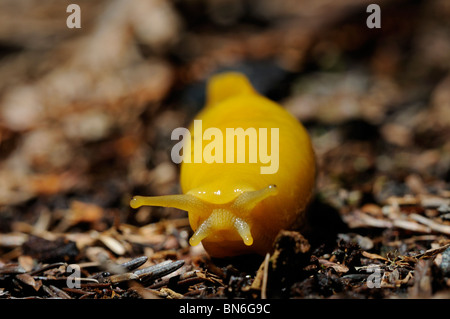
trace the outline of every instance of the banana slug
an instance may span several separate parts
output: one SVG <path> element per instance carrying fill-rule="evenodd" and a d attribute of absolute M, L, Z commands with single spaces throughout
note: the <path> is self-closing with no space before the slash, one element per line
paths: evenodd
<path fill-rule="evenodd" d="M 184 150 L 190 158 L 185 156 L 180 168 L 180 183 L 183 194 L 148 197 L 136 196 L 129 202 L 133 209 L 144 205 L 153 206 L 174 207 L 188 212 L 189 222 L 194 233 L 190 239 L 190 245 L 196 245 L 201 242 L 210 256 L 220 258 L 252 253 L 263 254 L 271 250 L 273 241 L 280 230 L 289 228 L 303 220 L 305 209 L 312 196 L 315 182 L 316 166 L 313 148 L 308 133 L 300 122 L 278 104 L 259 94 L 244 75 L 236 72 L 227 72 L 212 77 L 207 86 L 207 99 L 205 108 L 197 115 L 189 131 L 194 133 L 183 144 L 194 143 L 200 139 L 211 140 L 211 144 L 203 144 L 200 149 L 195 145 Z M 244 138 L 247 143 L 239 144 L 220 143 L 218 133 L 227 133 L 230 128 L 240 128 L 244 130 Z M 268 169 L 264 174 L 262 168 L 267 162 L 267 155 L 256 160 L 253 154 L 258 147 L 266 150 L 277 153 L 275 169 Z M 195 149 L 208 153 L 216 160 L 200 161 L 192 160 Z M 239 151 L 244 151 L 246 155 L 237 161 L 222 161 L 219 154 L 230 152 L 239 158 Z M 195 120 L 201 120 L 201 130 L 194 127 Z M 254 148 L 251 143 L 255 135 L 259 142 Z M 272 137 L 268 138 L 267 129 Z M 213 140 L 215 149 L 212 153 Z"/>

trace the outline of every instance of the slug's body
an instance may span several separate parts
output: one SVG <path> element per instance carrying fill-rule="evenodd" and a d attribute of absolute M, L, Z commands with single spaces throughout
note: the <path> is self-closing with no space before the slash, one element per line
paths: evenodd
<path fill-rule="evenodd" d="M 192 140 L 204 138 L 203 133 L 209 128 L 219 128 L 225 137 L 227 128 L 255 129 L 258 134 L 258 141 L 263 140 L 259 128 L 267 129 L 269 136 L 272 128 L 278 129 L 279 137 L 272 146 L 272 138 L 266 136 L 268 151 L 278 151 L 277 170 L 269 174 L 262 174 L 261 170 L 267 163 L 249 161 L 249 154 L 245 163 L 229 162 L 197 163 L 182 161 L 180 181 L 183 194 L 152 197 L 134 197 L 130 205 L 135 208 L 144 205 L 174 207 L 188 211 L 190 224 L 195 233 L 189 241 L 194 246 L 201 241 L 206 251 L 213 257 L 224 257 L 252 253 L 264 254 L 271 250 L 273 241 L 280 230 L 290 228 L 301 218 L 313 192 L 315 177 L 315 165 L 314 154 L 309 136 L 303 126 L 282 107 L 257 93 L 245 77 L 238 73 L 226 73 L 212 78 L 208 86 L 208 98 L 206 108 L 195 118 L 202 121 L 202 136 L 192 135 Z M 246 154 L 252 150 L 246 142 L 245 147 Z M 235 146 L 234 155 L 240 150 Z M 224 142 L 224 154 L 228 151 Z M 209 144 L 203 142 L 203 149 Z"/>

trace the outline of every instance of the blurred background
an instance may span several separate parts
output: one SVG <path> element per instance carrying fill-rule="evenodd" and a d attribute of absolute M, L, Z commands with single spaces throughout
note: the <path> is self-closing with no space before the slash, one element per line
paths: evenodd
<path fill-rule="evenodd" d="M 227 70 L 237 70 L 247 74 L 258 91 L 280 103 L 302 122 L 311 134 L 319 163 L 318 198 L 339 210 L 349 203 L 358 207 L 371 203 L 382 204 L 388 197 L 409 194 L 429 194 L 449 198 L 450 161 L 450 2 L 445 0 L 383 1 L 339 0 L 188 0 L 101 0 L 97 1 L 27 0 L 1 0 L 0 5 L 0 232 L 46 233 L 92 229 L 103 232 L 120 223 L 143 225 L 171 218 L 184 218 L 186 213 L 175 210 L 150 208 L 133 211 L 127 206 L 132 195 L 179 193 L 178 168 L 170 159 L 171 133 L 174 128 L 187 125 L 204 104 L 205 82 L 212 74 Z M 81 29 L 66 27 L 67 6 L 73 2 L 81 7 Z M 368 29 L 366 8 L 372 2 L 381 6 L 381 28 Z"/>

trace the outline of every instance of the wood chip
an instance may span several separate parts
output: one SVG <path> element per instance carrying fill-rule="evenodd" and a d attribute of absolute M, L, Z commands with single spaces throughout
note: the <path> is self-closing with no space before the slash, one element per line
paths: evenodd
<path fill-rule="evenodd" d="M 388 198 L 387 197 L 386 204 L 391 205 L 398 205 L 402 206 L 407 205 L 416 205 L 419 203 L 418 199 L 414 196 L 410 195 L 406 195 L 406 196 L 399 197 L 395 196 L 392 196 Z"/>
<path fill-rule="evenodd" d="M 130 270 L 130 271 L 135 269 L 139 267 L 145 263 L 146 261 L 147 263 L 148 257 L 146 256 L 141 256 L 139 257 L 133 258 L 133 259 L 127 262 L 121 264 L 120 266 L 124 268 L 125 269 Z"/>
<path fill-rule="evenodd" d="M 450 199 L 448 198 L 444 198 L 439 196 L 435 196 L 426 194 L 421 194 L 423 195 L 420 195 L 420 205 L 426 208 L 437 208 L 444 205 L 450 205 Z"/>
<path fill-rule="evenodd" d="M 160 267 L 162 267 L 171 263 L 173 262 L 171 260 L 167 260 L 158 264 L 147 267 L 142 269 L 136 270 L 134 272 L 137 276 L 142 277 L 147 275 L 153 273 L 153 271 Z"/>
<path fill-rule="evenodd" d="M 449 244 L 436 248 L 430 249 L 425 252 L 421 254 L 415 255 L 414 257 L 418 259 L 425 259 L 433 257 L 438 254 L 442 252 L 443 252 L 450 247 L 450 244 Z"/>
<path fill-rule="evenodd" d="M 365 204 L 365 205 L 361 207 L 361 211 L 365 213 L 369 214 L 375 217 L 383 217 L 383 215 L 382 208 L 378 205 L 371 203 L 367 204 Z"/>
<path fill-rule="evenodd" d="M 184 260 L 179 260 L 174 262 L 170 261 L 166 261 L 159 264 L 148 267 L 134 272 L 138 277 L 140 279 L 144 281 L 153 280 L 162 277 L 175 271 L 184 265 Z"/>
<path fill-rule="evenodd" d="M 256 290 L 261 290 L 264 273 L 265 263 L 266 265 L 265 258 L 264 260 L 259 267 L 259 268 L 251 285 L 251 289 Z"/>
<path fill-rule="evenodd" d="M 23 255 L 21 256 L 19 256 L 18 261 L 21 266 L 28 272 L 29 272 L 33 269 L 34 265 L 34 261 L 32 257 L 31 256 Z"/>
<path fill-rule="evenodd" d="M 179 286 L 192 285 L 201 282 L 208 281 L 213 283 L 215 282 L 206 277 L 206 275 L 197 270 L 193 270 L 179 275 L 175 275 L 165 278 L 158 282 L 148 287 L 148 288 L 153 289 L 157 289 L 168 285 L 175 286 Z"/>
<path fill-rule="evenodd" d="M 51 285 L 48 287 L 53 290 L 57 296 L 63 299 L 72 299 L 67 293 L 55 286 Z"/>
<path fill-rule="evenodd" d="M 0 246 L 8 248 L 13 247 L 19 247 L 24 243 L 27 241 L 28 237 L 29 236 L 23 233 L 10 233 L 8 234 L 0 234 Z"/>
<path fill-rule="evenodd" d="M 46 265 L 35 270 L 31 272 L 29 274 L 34 276 L 44 272 L 50 269 L 57 268 L 64 265 L 68 265 L 64 262 L 56 262 L 58 263 L 54 263 Z"/>
<path fill-rule="evenodd" d="M 409 217 L 429 227 L 433 230 L 437 232 L 443 233 L 449 235 L 450 235 L 450 226 L 438 223 L 430 219 L 420 215 L 414 213 L 409 215 Z"/>
<path fill-rule="evenodd" d="M 183 295 L 178 293 L 174 291 L 169 288 L 161 288 L 160 291 L 160 295 L 166 295 L 167 297 L 167 299 L 182 299 L 184 297 Z"/>
<path fill-rule="evenodd" d="M 430 272 L 430 268 L 431 262 L 424 260 L 420 260 L 417 264 L 414 271 L 414 285 L 410 289 L 410 296 L 413 298 L 428 298 L 432 295 L 431 279 Z"/>
<path fill-rule="evenodd" d="M 404 219 L 396 219 L 394 220 L 393 221 L 393 226 L 395 227 L 422 233 L 429 233 L 432 231 L 431 228 L 417 223 L 416 222 Z"/>
<path fill-rule="evenodd" d="M 344 220 L 350 228 L 368 227 L 383 228 L 390 228 L 393 226 L 392 222 L 385 219 L 381 219 L 375 218 L 368 214 L 362 212 L 358 210 L 353 212 L 342 216 Z"/>
<path fill-rule="evenodd" d="M 20 274 L 15 277 L 25 284 L 32 287 L 37 291 L 42 286 L 42 282 L 40 281 L 35 281 L 35 279 L 31 276 L 27 274 Z"/>
<path fill-rule="evenodd" d="M 139 278 L 139 276 L 135 274 L 131 273 L 125 273 L 121 274 L 113 275 L 109 277 L 108 276 L 109 282 L 113 283 L 118 283 L 126 281 L 135 280 Z"/>
<path fill-rule="evenodd" d="M 261 299 L 267 299 L 267 291 L 268 275 L 269 265 L 270 255 L 271 254 L 267 253 L 264 260 L 263 273 L 261 287 Z"/>
<path fill-rule="evenodd" d="M 110 236 L 104 235 L 100 235 L 99 238 L 100 241 L 112 251 L 116 254 L 118 255 L 122 255 L 126 253 L 126 249 L 125 248 L 119 241 L 114 238 Z"/>
<path fill-rule="evenodd" d="M 140 295 L 143 299 L 161 299 L 162 297 L 158 291 L 156 290 L 146 288 L 142 287 L 143 286 L 136 282 L 131 282 L 130 284 L 131 288 L 130 289 L 134 291 Z"/>
<path fill-rule="evenodd" d="M 21 274 L 26 273 L 26 271 L 22 266 L 15 264 L 8 264 L 10 265 L 6 265 L 0 268 L 0 274 Z"/>

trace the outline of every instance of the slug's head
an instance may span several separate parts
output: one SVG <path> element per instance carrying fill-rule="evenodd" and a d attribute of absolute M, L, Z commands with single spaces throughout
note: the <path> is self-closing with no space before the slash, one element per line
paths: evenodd
<path fill-rule="evenodd" d="M 225 203 L 220 200 L 220 193 L 209 194 L 205 192 L 192 191 L 181 195 L 172 195 L 149 197 L 136 196 L 131 200 L 130 204 L 132 208 L 137 208 L 141 206 L 155 206 L 172 207 L 187 211 L 189 212 L 189 220 L 194 233 L 190 240 L 190 244 L 194 246 L 200 243 L 203 239 L 208 238 L 212 239 L 216 238 L 229 239 L 240 237 L 246 246 L 251 246 L 253 243 L 253 237 L 251 231 L 252 222 L 251 217 L 251 212 L 256 205 L 266 198 L 277 194 L 277 189 L 275 185 L 271 185 L 259 190 L 236 192 L 235 196 L 230 200 L 227 195 Z"/>

